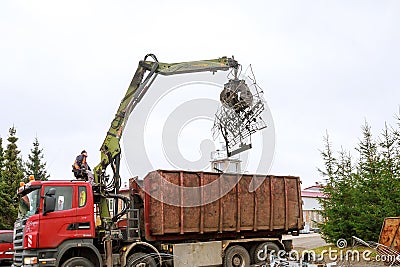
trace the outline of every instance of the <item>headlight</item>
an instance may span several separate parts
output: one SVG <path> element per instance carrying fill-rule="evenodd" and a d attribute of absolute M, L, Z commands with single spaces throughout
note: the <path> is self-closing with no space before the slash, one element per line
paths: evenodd
<path fill-rule="evenodd" d="M 27 265 L 36 264 L 38 263 L 37 258 L 38 257 L 25 257 L 24 260 L 24 264 Z"/>

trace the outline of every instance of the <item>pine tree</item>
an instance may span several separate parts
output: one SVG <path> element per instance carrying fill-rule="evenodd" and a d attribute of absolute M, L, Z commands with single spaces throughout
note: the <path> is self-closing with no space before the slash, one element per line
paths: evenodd
<path fill-rule="evenodd" d="M 2 208 L 0 210 L 0 229 L 13 229 L 14 222 L 16 218 L 17 214 L 17 210 L 14 206 L 15 198 L 15 194 L 14 192 L 14 196 L 9 195 L 5 190 L 6 186 L 4 182 L 0 180 L 0 204 Z"/>
<path fill-rule="evenodd" d="M 319 199 L 323 209 L 320 214 L 325 218 L 325 222 L 319 225 L 323 233 L 324 240 L 334 244 L 338 239 L 351 237 L 354 233 L 351 223 L 354 215 L 354 194 L 353 177 L 351 174 L 353 170 L 350 154 L 342 149 L 338 158 L 334 157 L 328 135 L 328 133 L 324 139 L 325 143 L 325 149 L 321 153 L 325 165 L 323 170 L 318 169 L 325 179 L 326 184 L 323 188 L 323 193 L 328 197 Z"/>
<path fill-rule="evenodd" d="M 0 176 L 3 169 L 4 165 L 4 150 L 2 144 L 2 139 L 0 136 Z"/>
<path fill-rule="evenodd" d="M 337 171 L 337 161 L 335 157 L 334 159 L 332 148 L 328 133 L 327 131 L 325 138 L 324 136 L 325 150 L 320 151 L 323 159 L 324 163 L 325 170 L 319 169 L 318 170 L 322 175 L 325 179 L 327 183 L 333 182 L 335 177 L 336 177 Z"/>
<path fill-rule="evenodd" d="M 48 179 L 50 175 L 48 173 L 47 175 L 46 166 L 46 162 L 43 162 L 44 157 L 43 153 L 43 149 L 40 148 L 40 146 L 37 136 L 34 140 L 33 145 L 33 149 L 31 149 L 31 153 L 28 157 L 28 161 L 25 164 L 26 168 L 26 174 L 27 178 L 30 175 L 34 175 L 35 179 L 38 180 L 48 180 Z"/>
<path fill-rule="evenodd" d="M 8 195 L 4 192 L 5 188 L 5 183 L 4 185 L 2 177 L 4 165 L 4 150 L 2 144 L 2 138 L 0 138 L 0 206 L 3 207 L 8 207 L 12 201 L 9 195 Z M 8 214 L 8 209 L 0 209 L 0 229 L 5 229 L 9 228 L 9 225 L 7 221 L 2 218 L 7 218 Z"/>
<path fill-rule="evenodd" d="M 325 220 L 320 226 L 326 240 L 334 242 L 339 238 L 345 238 L 349 240 L 353 235 L 365 240 L 377 241 L 379 236 L 384 217 L 400 216 L 400 122 L 397 129 L 393 129 L 386 124 L 379 138 L 374 138 L 370 127 L 366 121 L 362 127 L 362 137 L 355 149 L 360 154 L 354 163 L 350 153 L 343 150 L 339 152 L 339 156 L 335 157 L 328 139 L 325 140 L 325 150 L 321 152 L 324 165 L 324 169 L 320 171 L 326 181 L 326 185 L 323 190 L 327 198 L 319 200 L 323 208 L 322 214 Z"/>
<path fill-rule="evenodd" d="M 14 200 L 16 195 L 17 190 L 19 186 L 19 182 L 24 178 L 24 174 L 22 160 L 20 156 L 19 157 L 20 152 L 17 145 L 18 138 L 16 136 L 16 130 L 14 126 L 9 129 L 8 145 L 4 153 L 4 168 L 1 173 L 0 188 L 1 192 L 0 199 L 2 207 L 1 214 L 6 216 L 0 216 L 0 224 L 3 228 L 8 229 L 12 229 L 15 220 L 17 216 L 17 204 Z"/>
<path fill-rule="evenodd" d="M 385 127 L 382 132 L 379 141 L 379 146 L 381 149 L 381 155 L 380 159 L 381 167 L 381 173 L 379 178 L 380 188 L 378 196 L 379 200 L 378 223 L 383 221 L 384 217 L 394 217 L 400 215 L 400 160 L 399 155 L 399 136 L 394 128 L 390 127 L 385 123 Z"/>
<path fill-rule="evenodd" d="M 378 142 L 373 138 L 371 128 L 366 121 L 362 127 L 362 134 L 363 136 L 356 149 L 359 153 L 359 159 L 356 170 L 356 174 L 359 185 L 356 198 L 359 213 L 358 216 L 358 220 L 353 222 L 353 227 L 356 233 L 362 234 L 363 239 L 376 241 L 380 235 L 377 230 L 381 225 L 383 221 L 378 210 L 382 208 L 379 197 L 382 185 L 381 181 L 383 168 L 381 158 L 381 153 L 379 149 Z"/>

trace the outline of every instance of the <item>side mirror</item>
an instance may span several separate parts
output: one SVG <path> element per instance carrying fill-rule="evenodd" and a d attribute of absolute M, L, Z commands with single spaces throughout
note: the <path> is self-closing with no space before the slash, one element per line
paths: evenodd
<path fill-rule="evenodd" d="M 43 215 L 45 215 L 49 212 L 51 212 L 55 211 L 56 201 L 55 195 L 56 191 L 56 189 L 54 188 L 50 188 L 48 192 L 46 194 L 44 198 L 44 208 Z"/>

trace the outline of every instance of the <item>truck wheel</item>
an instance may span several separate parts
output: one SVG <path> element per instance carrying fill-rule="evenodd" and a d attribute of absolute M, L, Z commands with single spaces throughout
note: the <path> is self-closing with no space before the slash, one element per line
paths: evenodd
<path fill-rule="evenodd" d="M 138 265 L 144 263 L 146 267 L 157 267 L 157 265 L 153 257 L 148 254 L 142 252 L 138 252 L 133 254 L 128 258 L 126 266 L 129 267 L 136 267 L 137 265 L 141 266 L 143 265 Z"/>
<path fill-rule="evenodd" d="M 224 260 L 224 267 L 249 267 L 250 265 L 250 258 L 249 254 L 245 248 L 239 245 L 235 245 L 235 246 L 230 247 L 226 250 Z"/>
<path fill-rule="evenodd" d="M 89 261 L 88 259 L 81 257 L 74 257 L 64 262 L 61 267 L 94 267 L 94 264 Z"/>
<path fill-rule="evenodd" d="M 250 253 L 252 261 L 252 263 L 258 263 L 265 262 L 269 263 L 270 258 L 269 258 L 271 251 L 274 251 L 274 255 L 277 256 L 280 249 L 275 243 L 271 242 L 266 242 L 262 243 L 254 244 L 250 250 Z"/>

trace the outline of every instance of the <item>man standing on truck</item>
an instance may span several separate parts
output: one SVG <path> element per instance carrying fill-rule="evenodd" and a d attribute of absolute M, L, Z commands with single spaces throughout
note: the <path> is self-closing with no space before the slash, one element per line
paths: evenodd
<path fill-rule="evenodd" d="M 87 163 L 87 152 L 84 150 L 83 150 L 80 155 L 77 156 L 75 161 L 73 167 L 74 176 L 78 179 L 83 179 L 88 180 L 88 175 L 87 171 L 92 171 Z"/>

